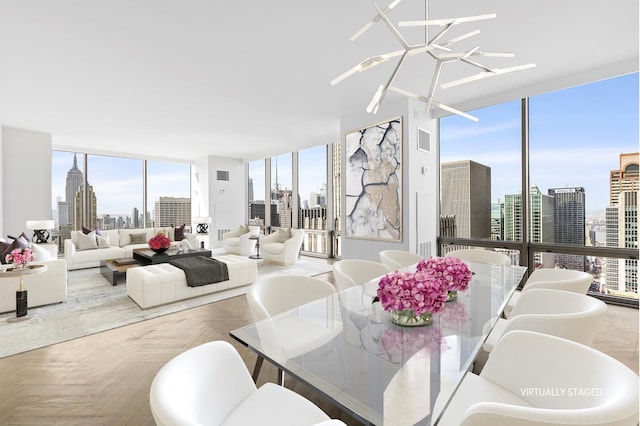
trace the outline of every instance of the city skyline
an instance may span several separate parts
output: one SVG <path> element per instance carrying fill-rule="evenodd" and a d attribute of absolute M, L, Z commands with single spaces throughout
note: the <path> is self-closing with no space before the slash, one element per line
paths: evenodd
<path fill-rule="evenodd" d="M 90 159 L 88 181 L 98 196 L 97 215 L 102 216 L 106 214 L 114 216 L 131 216 L 132 209 L 136 208 L 142 211 L 143 205 L 142 195 L 143 191 L 142 160 L 96 155 L 89 155 Z M 148 200 L 147 207 L 150 213 L 157 198 L 161 197 L 190 197 L 190 173 L 189 164 L 148 161 L 148 169 L 149 183 L 147 188 Z M 52 210 L 57 210 L 57 197 L 65 201 L 65 180 L 67 173 L 72 166 L 74 153 L 63 151 L 52 151 Z M 78 154 L 78 167 L 84 174 L 84 154 Z"/>
<path fill-rule="evenodd" d="M 610 171 L 619 168 L 619 154 L 638 152 L 638 73 L 536 96 L 530 98 L 530 186 L 537 186 L 545 194 L 550 188 L 569 187 L 585 187 L 587 214 L 597 211 L 603 214 L 609 202 L 608 180 Z M 492 168 L 492 202 L 504 201 L 504 195 L 520 192 L 521 158 L 520 147 L 521 133 L 520 100 L 507 103 L 480 109 L 472 112 L 480 118 L 480 123 L 472 123 L 460 117 L 450 116 L 442 119 L 440 128 L 441 140 L 446 142 L 441 146 L 441 163 L 469 158 Z"/>

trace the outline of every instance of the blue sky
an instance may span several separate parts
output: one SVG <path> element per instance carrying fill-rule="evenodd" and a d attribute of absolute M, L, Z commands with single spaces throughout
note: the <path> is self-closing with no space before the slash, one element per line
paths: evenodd
<path fill-rule="evenodd" d="M 585 188 L 587 210 L 603 210 L 608 206 L 609 192 L 609 170 L 619 169 L 619 153 L 638 152 L 638 73 L 537 96 L 530 98 L 530 181 L 546 193 L 549 188 L 581 186 Z M 518 193 L 520 188 L 520 100 L 473 111 L 480 119 L 478 124 L 457 116 L 448 117 L 441 120 L 442 162 L 470 159 L 492 168 L 492 201 L 504 200 L 504 194 Z"/>

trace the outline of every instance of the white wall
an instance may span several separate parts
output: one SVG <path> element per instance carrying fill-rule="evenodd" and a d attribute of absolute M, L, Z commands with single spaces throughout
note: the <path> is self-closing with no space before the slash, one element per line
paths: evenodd
<path fill-rule="evenodd" d="M 3 152 L 2 125 L 0 122 L 0 238 L 4 238 L 5 232 L 4 233 L 3 222 L 4 215 L 3 210 L 4 203 L 3 192 L 4 179 Z"/>
<path fill-rule="evenodd" d="M 2 216 L 0 220 L 0 235 L 4 236 L 8 234 L 17 235 L 24 231 L 28 233 L 25 226 L 27 220 L 46 219 L 51 219 L 51 208 L 52 138 L 51 134 L 7 127 L 2 127 L 0 143 L 1 150 L 0 161 L 2 168 L 2 185 L 1 200 Z"/>
<path fill-rule="evenodd" d="M 379 261 L 378 253 L 382 250 L 389 249 L 416 251 L 419 242 L 431 243 L 431 254 L 436 255 L 438 198 L 437 194 L 438 176 L 437 121 L 428 117 L 425 111 L 424 104 L 413 100 L 402 99 L 394 102 L 385 101 L 376 115 L 372 115 L 363 110 L 341 118 L 341 135 L 343 172 L 343 188 L 345 188 L 344 137 L 346 133 L 400 116 L 402 116 L 402 137 L 403 141 L 402 152 L 402 221 L 402 238 L 401 242 L 380 241 L 342 237 L 342 259 L 357 258 Z M 418 127 L 431 133 L 431 152 L 427 153 L 417 150 L 418 134 Z M 342 211 L 341 223 L 345 224 L 345 212 Z M 422 174 L 422 167 L 427 169 L 427 175 Z"/>

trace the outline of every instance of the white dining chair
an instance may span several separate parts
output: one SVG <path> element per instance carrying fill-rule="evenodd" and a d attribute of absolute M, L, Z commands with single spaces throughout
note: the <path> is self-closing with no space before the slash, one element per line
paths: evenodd
<path fill-rule="evenodd" d="M 257 389 L 242 359 L 236 350 L 230 343 L 223 341 L 214 341 L 206 343 L 183 352 L 164 365 L 156 375 L 150 388 L 150 402 L 152 414 L 157 424 L 163 426 L 266 425 L 280 426 L 323 425 L 345 425 L 337 419 L 330 423 L 330 417 L 310 401 L 298 394 L 284 387 L 269 382 Z"/>
<path fill-rule="evenodd" d="M 407 267 L 414 265 L 423 260 L 423 257 L 415 253 L 409 251 L 401 250 L 384 250 L 379 252 L 379 256 L 381 263 L 382 263 L 392 270 L 398 270 L 402 268 Z"/>
<path fill-rule="evenodd" d="M 375 278 L 388 274 L 393 271 L 389 267 L 381 263 L 368 260 L 358 259 L 343 259 L 333 264 L 332 268 L 338 291 L 342 291 L 354 286 L 363 284 Z"/>
<path fill-rule="evenodd" d="M 321 299 L 334 294 L 336 290 L 334 286 L 327 281 L 317 278 L 298 275 L 279 275 L 272 277 L 259 279 L 250 286 L 247 292 L 247 300 L 254 322 L 260 323 L 258 328 L 263 345 L 269 345 L 274 358 L 281 361 L 288 357 L 296 356 L 326 343 L 339 332 L 339 322 L 334 323 L 329 327 L 308 322 L 296 317 L 279 319 L 278 321 L 265 321 L 277 315 L 315 300 Z M 252 377 L 256 382 L 264 359 L 258 356 Z M 283 374 L 280 369 L 278 380 L 280 384 L 283 379 Z"/>
<path fill-rule="evenodd" d="M 581 294 L 586 294 L 593 280 L 593 276 L 586 272 L 572 270 L 544 268 L 536 270 L 530 275 L 521 291 L 516 291 L 511 297 L 504 310 L 504 317 L 507 318 L 511 315 L 511 312 L 521 296 L 522 292 L 536 288 L 554 289 L 574 292 Z"/>
<path fill-rule="evenodd" d="M 465 261 L 474 262 L 495 264 L 504 265 L 511 265 L 512 263 L 510 258 L 506 255 L 492 250 L 480 249 L 460 249 L 451 251 L 445 254 L 445 257 L 455 257 Z"/>
<path fill-rule="evenodd" d="M 448 426 L 453 425 L 521 425 L 568 425 L 629 426 L 638 424 L 639 404 L 638 375 L 618 361 L 590 347 L 559 337 L 528 331 L 511 331 L 499 341 L 480 375 L 468 373 L 443 411 L 444 401 L 436 400 L 435 414 L 443 413 L 438 425 Z"/>
<path fill-rule="evenodd" d="M 514 308 L 509 319 L 499 318 L 482 346 L 485 351 L 490 352 L 503 335 L 513 330 L 528 330 L 552 335 L 565 338 L 586 345 L 591 345 L 602 320 L 607 310 L 607 305 L 603 302 L 590 296 L 567 291 L 544 289 L 533 289 L 523 293 L 518 303 Z"/>

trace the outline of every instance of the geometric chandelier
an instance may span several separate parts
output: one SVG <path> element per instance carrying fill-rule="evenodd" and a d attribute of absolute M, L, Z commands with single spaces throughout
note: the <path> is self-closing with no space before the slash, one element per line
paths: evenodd
<path fill-rule="evenodd" d="M 356 40 L 361 35 L 378 22 L 382 20 L 395 38 L 400 42 L 402 49 L 374 56 L 367 58 L 331 81 L 331 85 L 335 85 L 355 73 L 365 71 L 396 57 L 400 58 L 386 83 L 379 86 L 367 108 L 367 112 L 375 114 L 379 108 L 389 90 L 425 103 L 427 114 L 434 107 L 478 122 L 478 118 L 435 100 L 434 96 L 443 66 L 448 63 L 461 62 L 480 69 L 480 73 L 439 85 L 441 90 L 475 81 L 512 72 L 534 68 L 535 63 L 504 68 L 492 68 L 480 63 L 472 58 L 479 57 L 491 57 L 510 58 L 516 56 L 512 53 L 492 52 L 479 51 L 480 47 L 476 46 L 466 51 L 457 53 L 452 51 L 451 46 L 462 40 L 478 35 L 481 31 L 477 30 L 446 40 L 441 40 L 453 26 L 470 22 L 495 18 L 497 14 L 489 14 L 466 17 L 443 19 L 399 22 L 398 27 L 433 26 L 445 27 L 432 38 L 424 43 L 415 45 L 409 45 L 398 29 L 389 19 L 386 15 L 403 0 L 393 0 L 383 11 L 374 3 L 377 13 L 370 21 L 351 37 L 351 41 Z M 436 62 L 435 68 L 427 94 L 423 96 L 392 86 L 394 80 L 406 58 L 412 56 L 424 53 L 430 55 Z"/>

